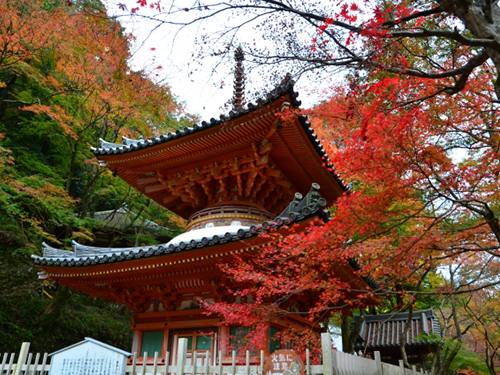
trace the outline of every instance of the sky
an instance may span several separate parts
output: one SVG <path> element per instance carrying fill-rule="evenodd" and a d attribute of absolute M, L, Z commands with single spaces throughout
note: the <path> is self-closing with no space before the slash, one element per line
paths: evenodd
<path fill-rule="evenodd" d="M 195 62 L 193 56 L 196 52 L 194 38 L 201 31 L 197 25 L 183 29 L 179 33 L 177 28 L 164 25 L 154 28 L 159 24 L 140 16 L 130 16 L 130 10 L 136 6 L 136 1 L 121 0 L 126 4 L 128 12 L 117 9 L 117 0 L 107 0 L 108 12 L 112 15 L 122 15 L 117 18 L 125 28 L 126 32 L 133 34 L 136 39 L 132 46 L 133 55 L 130 62 L 133 69 L 143 69 L 149 72 L 153 79 L 167 83 L 173 93 L 184 105 L 188 113 L 200 115 L 201 120 L 208 120 L 212 117 L 217 118 L 224 112 L 223 105 L 232 98 L 233 76 L 230 67 L 225 65 L 220 66 L 214 70 L 214 66 L 219 62 L 217 58 L 210 59 L 206 58 Z M 140 13 L 146 15 L 155 13 L 141 8 Z"/>
<path fill-rule="evenodd" d="M 224 106 L 232 97 L 234 64 L 220 64 L 220 57 L 205 57 L 201 59 L 195 57 L 196 52 L 195 37 L 211 27 L 220 25 L 228 20 L 224 17 L 212 18 L 202 24 L 196 24 L 181 30 L 177 27 L 162 25 L 158 27 L 158 23 L 146 17 L 157 15 L 157 11 L 141 8 L 138 16 L 130 16 L 130 10 L 138 5 L 136 0 L 104 0 L 109 14 L 118 18 L 127 33 L 133 34 L 136 39 L 132 46 L 132 57 L 130 61 L 132 68 L 136 70 L 146 70 L 153 79 L 166 83 L 180 102 L 184 104 L 186 112 L 200 116 L 201 120 L 209 121 L 211 117 L 217 118 L 223 113 L 227 113 L 230 108 Z M 332 82 L 322 80 L 323 86 L 318 88 L 318 82 L 312 83 L 302 78 L 295 87 L 304 108 L 310 107 L 321 100 L 324 91 Z M 262 80 L 258 72 L 250 72 L 246 69 L 247 83 L 247 100 L 249 91 L 267 92 L 273 89 Z M 248 28 L 238 35 L 242 38 L 253 38 L 252 31 Z M 126 4 L 126 10 L 119 9 L 118 3 Z M 314 86 L 315 90 L 309 88 Z"/>

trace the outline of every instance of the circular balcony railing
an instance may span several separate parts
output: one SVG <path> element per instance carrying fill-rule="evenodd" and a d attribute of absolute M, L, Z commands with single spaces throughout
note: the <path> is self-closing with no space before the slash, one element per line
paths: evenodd
<path fill-rule="evenodd" d="M 249 206 L 227 205 L 221 206 L 208 208 L 198 211 L 189 218 L 187 230 L 191 230 L 205 228 L 208 223 L 213 223 L 213 226 L 221 226 L 230 225 L 234 222 L 240 222 L 240 225 L 244 226 L 259 225 L 263 222 L 273 220 L 275 216 L 267 211 Z"/>

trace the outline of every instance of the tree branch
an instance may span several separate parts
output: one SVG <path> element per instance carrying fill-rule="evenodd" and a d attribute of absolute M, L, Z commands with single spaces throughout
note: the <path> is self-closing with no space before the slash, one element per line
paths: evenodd
<path fill-rule="evenodd" d="M 440 37 L 450 39 L 458 42 L 464 45 L 476 47 L 485 47 L 493 49 L 500 52 L 500 44 L 496 40 L 492 39 L 486 39 L 468 38 L 459 33 L 457 29 L 453 31 L 441 30 L 431 30 L 419 28 L 420 31 L 415 32 L 409 31 L 394 31 L 387 35 L 388 38 L 419 38 Z"/>

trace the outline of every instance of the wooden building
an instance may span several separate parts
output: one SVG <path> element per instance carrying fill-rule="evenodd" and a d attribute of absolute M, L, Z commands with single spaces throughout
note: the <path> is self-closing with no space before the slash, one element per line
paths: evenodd
<path fill-rule="evenodd" d="M 383 362 L 397 364 L 402 358 L 400 346 L 402 341 L 405 348 L 409 363 L 420 364 L 421 368 L 425 368 L 425 356 L 437 350 L 441 334 L 439 318 L 434 313 L 433 309 L 413 311 L 411 319 L 408 312 L 380 314 L 378 315 L 366 315 L 360 329 L 359 334 L 355 341 L 354 350 L 369 356 L 373 357 L 375 351 L 379 351 Z M 359 316 L 354 316 L 353 330 L 360 318 Z"/>
<path fill-rule="evenodd" d="M 195 351 L 201 364 L 207 351 L 217 352 L 228 337 L 235 334 L 239 327 L 220 326 L 218 317 L 205 315 L 196 302 L 198 297 L 209 301 L 245 302 L 228 293 L 221 285 L 228 281 L 216 264 L 231 262 L 235 255 L 250 257 L 270 240 L 257 234 L 271 227 L 281 231 L 285 224 L 296 223 L 302 229 L 318 216 L 328 220 L 328 214 L 323 208 L 332 205 L 347 189 L 337 175 L 305 116 L 299 116 L 288 123 L 282 123 L 278 114 L 300 106 L 292 81 L 286 81 L 264 98 L 245 107 L 240 105 L 227 116 L 154 138 L 135 140 L 124 138 L 124 145 L 102 141 L 100 147 L 93 150 L 103 167 L 109 168 L 114 174 L 161 205 L 188 220 L 187 231 L 166 244 L 133 248 L 102 248 L 73 244 L 73 251 L 59 250 L 44 244 L 43 256 L 35 256 L 34 261 L 43 271 L 40 277 L 48 278 L 93 296 L 125 304 L 132 311 L 133 351 L 164 354 L 168 350 L 175 359 L 177 338 L 188 337 L 190 354 Z M 290 326 L 309 327 L 311 323 L 298 315 L 290 314 L 269 326 L 269 337 L 282 328 Z M 350 282 L 353 290 L 367 290 L 370 286 L 356 275 L 353 268 L 339 266 L 338 277 Z M 306 308 L 316 303 L 308 296 L 301 296 L 299 302 Z"/>

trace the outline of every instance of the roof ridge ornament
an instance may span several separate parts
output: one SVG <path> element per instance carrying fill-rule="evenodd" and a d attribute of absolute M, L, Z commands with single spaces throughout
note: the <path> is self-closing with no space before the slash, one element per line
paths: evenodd
<path fill-rule="evenodd" d="M 300 193 L 296 193 L 293 200 L 281 214 L 277 218 L 277 220 L 289 220 L 293 221 L 304 218 L 316 213 L 320 208 L 325 207 L 327 203 L 325 199 L 321 197 L 319 193 L 320 185 L 316 183 L 312 183 L 311 189 L 304 199 Z"/>

